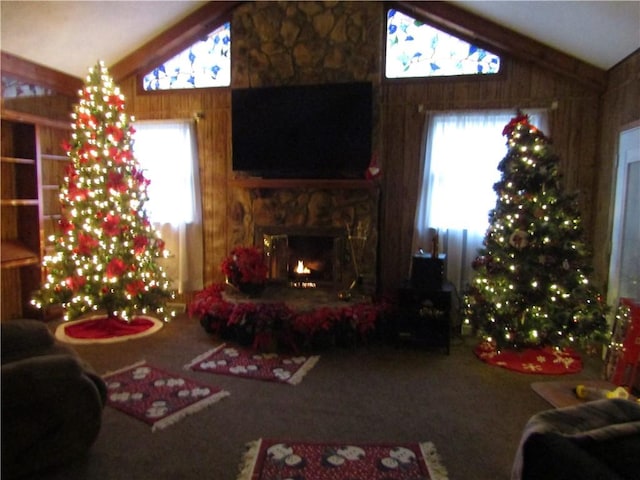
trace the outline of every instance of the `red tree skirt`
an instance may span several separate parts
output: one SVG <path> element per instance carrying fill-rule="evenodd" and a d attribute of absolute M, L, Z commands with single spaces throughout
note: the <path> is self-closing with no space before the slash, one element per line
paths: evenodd
<path fill-rule="evenodd" d="M 562 349 L 551 347 L 528 348 L 520 350 L 497 350 L 494 344 L 485 341 L 479 344 L 474 351 L 478 358 L 489 364 L 524 373 L 553 375 L 570 374 L 580 372 L 583 366 L 581 358 L 576 352 L 569 348 Z"/>
<path fill-rule="evenodd" d="M 159 330 L 162 326 L 162 322 L 151 317 L 143 316 L 139 316 L 134 318 L 129 322 L 117 318 L 102 316 L 93 316 L 88 318 L 71 322 L 61 324 L 56 331 L 56 337 L 60 340 L 69 343 L 106 343 L 117 342 L 149 335 Z"/>

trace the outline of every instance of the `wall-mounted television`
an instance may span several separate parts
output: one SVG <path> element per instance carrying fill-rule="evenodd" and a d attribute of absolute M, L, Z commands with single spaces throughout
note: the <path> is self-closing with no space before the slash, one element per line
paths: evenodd
<path fill-rule="evenodd" d="M 232 90 L 232 166 L 234 171 L 265 178 L 301 178 L 336 179 L 363 178 L 372 156 L 372 84 L 368 82 L 236 89 Z"/>

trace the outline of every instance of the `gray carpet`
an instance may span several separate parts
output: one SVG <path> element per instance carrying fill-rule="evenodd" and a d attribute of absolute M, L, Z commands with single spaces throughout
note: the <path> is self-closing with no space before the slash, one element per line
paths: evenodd
<path fill-rule="evenodd" d="M 211 347 L 215 343 L 202 329 L 197 320 L 181 316 L 154 335 L 121 343 L 73 346 L 101 375 L 143 359 L 152 364 L 228 390 L 231 396 L 163 430 L 152 433 L 149 426 L 109 407 L 105 409 L 102 430 L 88 457 L 62 469 L 36 477 L 43 480 L 182 479 L 235 480 L 246 442 L 261 438 L 357 442 L 434 442 L 451 479 L 490 480 L 508 479 L 522 429 L 528 418 L 536 412 L 552 407 L 531 389 L 531 382 L 552 379 L 542 375 L 525 375 L 486 365 L 475 357 L 472 350 L 477 341 L 471 337 L 454 338 L 450 355 L 406 345 L 374 345 L 352 349 L 336 348 L 322 353 L 318 363 L 297 386 L 182 370 L 182 366 Z M 588 358 L 587 367 L 580 373 L 562 379 L 599 378 L 600 361 Z"/>

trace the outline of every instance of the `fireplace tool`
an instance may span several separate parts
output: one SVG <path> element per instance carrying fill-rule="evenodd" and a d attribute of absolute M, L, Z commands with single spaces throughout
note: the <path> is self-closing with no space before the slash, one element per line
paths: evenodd
<path fill-rule="evenodd" d="M 349 300 L 351 296 L 350 291 L 363 283 L 363 277 L 360 272 L 358 259 L 363 253 L 367 238 L 366 230 L 360 222 L 359 222 L 356 228 L 355 235 L 353 235 L 350 226 L 345 223 L 350 250 L 354 271 L 355 278 L 354 279 L 347 290 L 340 292 L 340 299 Z M 356 248 L 354 241 L 358 244 Z"/>

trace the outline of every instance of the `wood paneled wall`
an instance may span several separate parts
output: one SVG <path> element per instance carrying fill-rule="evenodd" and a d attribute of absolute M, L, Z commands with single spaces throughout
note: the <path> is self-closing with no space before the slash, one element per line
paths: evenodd
<path fill-rule="evenodd" d="M 640 122 L 640 49 L 608 72 L 608 88 L 602 99 L 598 161 L 596 168 L 596 179 L 594 191 L 594 202 L 593 209 L 594 213 L 593 236 L 595 246 L 594 263 L 596 280 L 604 284 L 608 278 L 609 259 L 611 252 L 611 237 L 613 222 L 613 203 L 615 192 L 615 184 L 618 149 L 618 143 L 620 132 L 633 124 Z"/>
<path fill-rule="evenodd" d="M 549 134 L 554 143 L 566 189 L 578 192 L 583 221 L 588 240 L 597 242 L 594 248 L 598 256 L 596 278 L 602 283 L 606 277 L 607 256 L 602 257 L 602 243 L 608 236 L 607 226 L 598 213 L 609 206 L 607 177 L 611 178 L 611 147 L 599 148 L 602 114 L 601 92 L 597 89 L 524 61 L 506 58 L 504 62 L 504 74 L 494 78 L 472 79 L 436 79 L 417 81 L 383 82 L 379 90 L 380 134 L 382 169 L 379 284 L 385 292 L 392 290 L 407 276 L 411 254 L 411 243 L 426 111 L 498 108 L 549 108 Z M 227 221 L 230 190 L 231 121 L 229 89 L 211 89 L 199 91 L 144 94 L 137 91 L 134 77 L 119 82 L 127 101 L 127 112 L 139 119 L 186 118 L 200 117 L 197 127 L 204 215 L 205 283 L 222 280 L 218 266 L 231 247 Z M 607 96 L 620 99 L 609 99 L 605 110 L 615 112 L 617 103 L 629 102 L 629 88 L 618 88 Z M 620 82 L 634 81 L 623 66 Z M 461 192 L 461 201 L 471 201 Z"/>
<path fill-rule="evenodd" d="M 596 180 L 597 152 L 599 125 L 599 92 L 519 60 L 506 60 L 504 74 L 495 78 L 460 80 L 427 80 L 411 83 L 388 82 L 383 85 L 382 111 L 383 165 L 383 193 L 381 245 L 381 283 L 388 289 L 394 288 L 408 273 L 411 255 L 411 243 L 418 190 L 425 116 L 430 111 L 506 108 L 549 108 L 549 131 L 545 133 L 553 139 L 555 150 L 560 158 L 560 169 L 567 190 L 579 192 L 580 205 L 587 236 L 591 237 L 594 213 L 594 185 Z M 460 202 L 473 201 L 460 191 Z"/>

